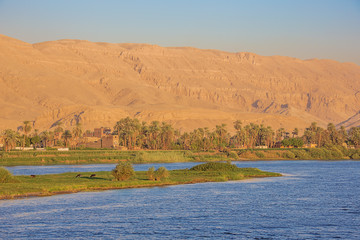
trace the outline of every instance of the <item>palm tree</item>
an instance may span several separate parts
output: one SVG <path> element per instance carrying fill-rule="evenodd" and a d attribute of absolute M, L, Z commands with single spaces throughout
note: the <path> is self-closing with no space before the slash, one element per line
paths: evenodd
<path fill-rule="evenodd" d="M 293 139 L 296 135 L 297 137 L 299 133 L 299 129 L 298 128 L 294 128 L 294 130 L 292 131 Z"/>
<path fill-rule="evenodd" d="M 157 150 L 159 145 L 158 143 L 159 141 L 158 136 L 160 133 L 160 123 L 157 121 L 152 121 L 150 127 L 149 125 L 150 137 L 150 145 L 152 149 Z"/>
<path fill-rule="evenodd" d="M 360 144 L 360 127 L 351 127 L 349 131 L 349 138 L 352 143 L 356 146 L 359 146 Z"/>
<path fill-rule="evenodd" d="M 222 124 L 220 125 L 216 125 L 215 134 L 216 134 L 216 138 L 218 145 L 218 149 L 221 150 L 227 146 L 228 146 L 228 134 L 226 128 L 226 124 Z"/>
<path fill-rule="evenodd" d="M 74 144 L 76 149 L 76 146 L 81 138 L 82 138 L 83 134 L 83 131 L 80 123 L 78 121 L 72 131 L 72 135 L 74 139 L 75 143 Z"/>
<path fill-rule="evenodd" d="M 24 125 L 20 127 L 20 130 L 24 132 L 23 136 L 23 140 L 19 141 L 21 142 L 21 147 L 22 145 L 23 149 L 26 143 L 26 139 L 28 138 L 28 134 L 30 133 L 32 128 L 30 123 L 32 122 L 30 121 L 24 121 L 23 123 Z"/>
<path fill-rule="evenodd" d="M 23 130 L 26 136 L 31 132 L 32 128 L 30 124 L 32 122 L 29 121 L 25 121 L 24 120 L 23 125 L 24 123 Z"/>
<path fill-rule="evenodd" d="M 51 132 L 45 131 L 44 131 L 39 134 L 41 135 L 39 135 L 41 140 L 44 145 L 44 147 L 47 147 L 48 146 L 48 142 L 52 141 L 54 137 L 54 133 L 50 131 Z"/>
<path fill-rule="evenodd" d="M 260 126 L 256 124 L 252 123 L 249 124 L 251 125 L 246 125 L 245 128 L 247 135 L 249 139 L 248 140 L 248 146 L 251 146 L 249 147 L 254 148 L 259 138 L 259 136 Z"/>
<path fill-rule="evenodd" d="M 5 151 L 7 152 L 14 148 L 15 148 L 18 136 L 18 133 L 10 129 L 6 129 L 3 133 L 2 135 L 2 139 L 4 146 Z"/>
<path fill-rule="evenodd" d="M 65 145 L 67 148 L 69 143 L 70 143 L 72 136 L 71 131 L 69 130 L 65 130 L 62 136 L 63 140 L 64 138 Z"/>

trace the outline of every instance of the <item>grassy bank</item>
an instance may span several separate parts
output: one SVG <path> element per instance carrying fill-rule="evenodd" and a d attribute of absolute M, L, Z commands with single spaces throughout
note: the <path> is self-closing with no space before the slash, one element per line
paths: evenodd
<path fill-rule="evenodd" d="M 130 151 L 108 150 L 73 150 L 65 152 L 60 152 L 55 150 L 43 151 L 38 151 L 32 150 L 30 151 L 22 151 L 0 152 L 0 166 L 32 165 L 59 165 L 84 164 L 107 163 L 115 163 L 126 160 L 135 163 L 150 163 L 185 162 L 216 161 L 220 161 L 227 157 L 226 153 L 207 152 L 200 153 L 196 153 L 189 151 Z"/>
<path fill-rule="evenodd" d="M 347 149 L 343 147 L 337 146 L 333 146 L 328 148 L 309 148 L 275 149 L 257 149 L 249 150 L 251 149 L 238 150 L 236 151 L 239 159 L 258 160 L 336 160 L 349 159 L 360 160 L 360 149 Z"/>
<path fill-rule="evenodd" d="M 115 181 L 110 172 L 82 173 L 69 173 L 46 175 L 39 175 L 35 177 L 27 176 L 15 176 L 16 181 L 5 183 L 0 183 L 0 199 L 8 199 L 32 196 L 48 196 L 57 194 L 78 192 L 83 191 L 95 191 L 112 189 L 135 188 L 185 184 L 208 182 L 220 182 L 232 180 L 239 180 L 260 177 L 270 177 L 281 176 L 281 174 L 261 171 L 255 168 L 238 168 L 234 165 L 223 163 L 210 163 L 215 165 L 208 167 L 200 167 L 203 166 L 208 166 L 208 164 L 203 164 L 192 169 L 176 170 L 169 171 L 170 175 L 169 178 L 159 181 L 148 180 L 146 171 L 138 171 L 132 179 L 124 181 Z M 76 178 L 76 174 L 81 174 L 83 177 Z M 218 165 L 226 165 L 225 168 L 219 168 Z M 96 177 L 90 178 L 90 174 L 96 174 Z"/>
<path fill-rule="evenodd" d="M 235 149 L 224 152 L 215 152 L 175 151 L 130 151 L 108 150 L 73 150 L 66 152 L 60 152 L 55 150 L 41 151 L 24 151 L 0 152 L 0 166 L 33 165 L 59 165 L 82 164 L 116 163 L 120 161 L 129 161 L 133 163 L 159 163 L 182 162 L 204 162 L 233 160 L 323 160 L 346 159 L 360 159 L 360 150 L 348 149 L 341 147 L 335 146 L 330 148 L 292 149 Z"/>

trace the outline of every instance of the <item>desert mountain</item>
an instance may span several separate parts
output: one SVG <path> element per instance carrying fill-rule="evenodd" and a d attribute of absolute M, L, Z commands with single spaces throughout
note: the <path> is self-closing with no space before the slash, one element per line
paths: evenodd
<path fill-rule="evenodd" d="M 185 47 L 165 47 L 143 44 L 121 44 L 99 43 L 76 40 L 63 40 L 33 44 L 26 43 L 0 34 L 0 129 L 15 128 L 25 120 L 34 120 L 34 127 L 41 130 L 52 128 L 56 122 L 61 121 L 69 129 L 78 121 L 82 123 L 85 129 L 102 126 L 112 126 L 122 117 L 131 116 L 146 121 L 158 120 L 171 122 L 175 127 L 185 130 L 206 126 L 212 128 L 215 124 L 226 123 L 231 126 L 233 121 L 239 119 L 246 123 L 252 122 L 290 129 L 297 127 L 304 128 L 314 121 L 324 127 L 328 122 L 358 124 L 360 105 L 360 66 L 352 63 L 341 63 L 330 60 L 302 60 L 294 58 L 278 56 L 265 57 L 250 53 L 232 53 L 215 50 L 203 50 Z"/>

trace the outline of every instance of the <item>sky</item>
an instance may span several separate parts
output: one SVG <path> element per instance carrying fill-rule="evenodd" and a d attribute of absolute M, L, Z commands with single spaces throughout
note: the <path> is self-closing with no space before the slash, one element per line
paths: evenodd
<path fill-rule="evenodd" d="M 32 43 L 62 39 L 79 39 L 97 42 L 126 43 L 143 43 L 154 44 L 166 47 L 171 46 L 187 46 L 205 49 L 216 49 L 232 52 L 252 52 L 263 56 L 279 55 L 307 59 L 315 58 L 322 59 L 331 59 L 343 62 L 353 62 L 360 65 L 360 0 L 0 0 L 0 33 L 27 42 Z"/>

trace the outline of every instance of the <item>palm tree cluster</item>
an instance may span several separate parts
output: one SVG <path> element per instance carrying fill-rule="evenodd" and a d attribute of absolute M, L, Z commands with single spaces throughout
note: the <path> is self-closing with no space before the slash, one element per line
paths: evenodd
<path fill-rule="evenodd" d="M 82 129 L 80 124 L 76 124 L 76 126 L 71 130 L 65 130 L 61 127 L 62 123 L 58 123 L 54 131 L 46 131 L 40 132 L 36 129 L 32 132 L 33 129 L 30 121 L 24 121 L 22 126 L 18 127 L 18 131 L 16 131 L 9 129 L 4 130 L 0 136 L 0 139 L 4 146 L 4 150 L 8 151 L 15 148 L 17 146 L 22 148 L 27 147 L 33 146 L 34 148 L 41 147 L 46 147 L 55 145 L 62 146 L 71 146 L 75 147 L 83 138 L 83 134 Z"/>
<path fill-rule="evenodd" d="M 299 136 L 299 128 L 292 129 L 291 133 L 282 128 L 274 130 L 269 126 L 261 124 L 250 123 L 244 126 L 241 121 L 235 121 L 233 126 L 235 130 L 235 134 L 231 135 L 227 128 L 226 124 L 217 125 L 212 131 L 208 127 L 194 129 L 193 131 L 181 133 L 170 124 L 165 122 L 153 121 L 149 124 L 146 122 L 141 122 L 137 119 L 128 117 L 119 120 L 114 127 L 113 135 L 119 135 L 119 145 L 131 149 L 167 150 L 176 149 L 204 151 L 214 150 L 223 151 L 229 148 L 253 148 L 257 146 L 265 146 L 269 148 L 282 146 L 289 147 L 287 146 L 301 147 L 305 144 L 315 144 L 319 147 L 325 147 L 333 145 L 340 145 L 344 144 L 360 146 L 360 127 L 353 127 L 347 131 L 344 127 L 336 128 L 334 124 L 329 123 L 326 129 L 319 127 L 315 121 L 305 130 L 303 136 Z M 50 143 L 61 146 L 74 147 L 83 142 L 84 133 L 80 124 L 76 124 L 72 130 L 64 130 L 61 123 L 58 123 L 54 131 L 44 131 L 40 133 L 35 129 L 32 133 L 31 121 L 25 121 L 23 126 L 17 132 L 10 129 L 3 131 L 1 138 L 5 150 L 13 149 L 16 146 L 24 147 L 29 145 L 46 147 Z"/>

